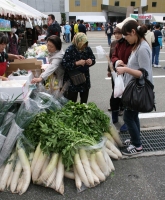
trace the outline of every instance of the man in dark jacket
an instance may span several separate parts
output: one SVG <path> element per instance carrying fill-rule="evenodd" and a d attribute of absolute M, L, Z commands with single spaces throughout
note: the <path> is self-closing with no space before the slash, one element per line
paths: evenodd
<path fill-rule="evenodd" d="M 46 35 L 45 40 L 52 35 L 56 35 L 60 37 L 61 28 L 57 21 L 55 20 L 55 16 L 53 14 L 49 14 L 48 17 L 48 26 L 49 26 L 47 30 L 47 37 Z"/>
<path fill-rule="evenodd" d="M 84 21 L 82 20 L 80 20 L 80 23 L 78 27 L 80 33 L 81 32 L 82 32 L 86 34 L 86 28 L 84 24 L 83 25 Z"/>

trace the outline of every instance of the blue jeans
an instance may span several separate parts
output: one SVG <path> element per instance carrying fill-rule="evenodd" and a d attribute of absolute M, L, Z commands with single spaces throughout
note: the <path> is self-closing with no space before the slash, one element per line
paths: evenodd
<path fill-rule="evenodd" d="M 131 141 L 134 146 L 138 148 L 139 147 L 142 145 L 140 138 L 140 124 L 139 120 L 138 113 L 137 111 L 127 110 L 125 110 L 124 113 L 124 121 L 128 128 L 129 133 L 131 137 Z"/>
<path fill-rule="evenodd" d="M 108 45 L 112 44 L 111 43 L 111 34 L 107 34 L 108 41 Z"/>
<path fill-rule="evenodd" d="M 160 46 L 155 46 L 157 47 L 152 47 L 152 64 L 158 65 L 159 63 L 159 58 Z"/>
<path fill-rule="evenodd" d="M 65 39 L 66 43 L 69 43 L 70 41 L 70 33 L 65 33 Z"/>

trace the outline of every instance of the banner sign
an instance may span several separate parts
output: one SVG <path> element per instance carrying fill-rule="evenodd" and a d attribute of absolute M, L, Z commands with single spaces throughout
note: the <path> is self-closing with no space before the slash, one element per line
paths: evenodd
<path fill-rule="evenodd" d="M 137 20 L 152 20 L 152 15 L 150 14 L 130 14 L 130 18 L 131 17 Z"/>
<path fill-rule="evenodd" d="M 11 30 L 11 25 L 9 20 L 1 19 L 0 20 L 0 31 L 5 31 L 3 32 L 8 31 L 10 32 Z"/>

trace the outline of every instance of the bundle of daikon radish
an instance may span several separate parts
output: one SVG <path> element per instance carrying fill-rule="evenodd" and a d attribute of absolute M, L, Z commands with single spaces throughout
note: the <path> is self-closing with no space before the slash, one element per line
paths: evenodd
<path fill-rule="evenodd" d="M 26 151 L 18 138 L 17 144 L 10 157 L 3 165 L 0 169 L 0 191 L 7 191 L 6 188 L 13 193 L 23 194 L 27 190 L 32 178 L 33 183 L 52 188 L 59 193 L 64 194 L 64 177 L 74 179 L 76 187 L 80 192 L 87 188 L 94 187 L 105 180 L 115 168 L 111 159 L 118 159 L 122 158 L 121 152 L 119 151 L 118 147 L 123 147 L 119 135 L 113 123 L 109 126 L 110 119 L 105 115 L 103 111 L 100 111 L 94 103 L 86 104 L 80 104 L 69 102 L 60 110 L 55 112 L 51 111 L 47 112 L 42 112 L 37 115 L 23 132 L 24 136 L 30 141 L 30 144 L 35 147 L 35 151 Z"/>

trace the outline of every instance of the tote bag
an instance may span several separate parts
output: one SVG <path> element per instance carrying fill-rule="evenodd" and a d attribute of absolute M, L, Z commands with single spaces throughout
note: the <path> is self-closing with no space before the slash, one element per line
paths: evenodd
<path fill-rule="evenodd" d="M 123 106 L 129 109 L 144 113 L 153 111 L 154 108 L 156 110 L 155 104 L 155 100 L 154 85 L 147 79 L 148 73 L 145 69 L 141 68 L 138 70 L 142 71 L 143 75 L 143 77 L 142 79 L 134 78 L 129 82 L 124 91 L 122 97 Z"/>

